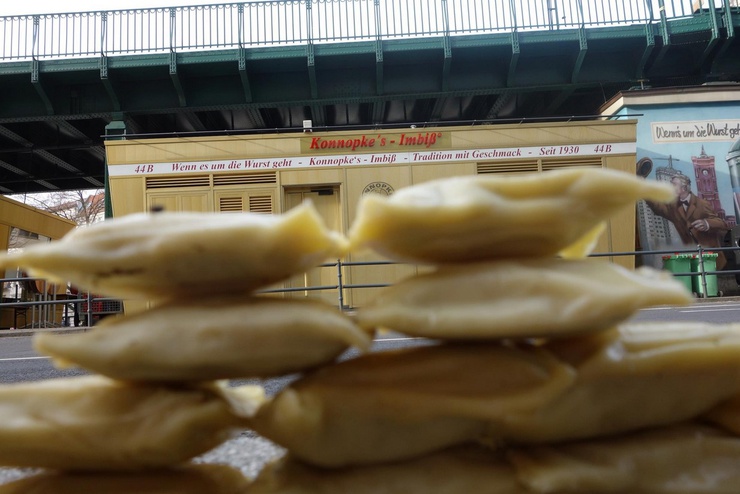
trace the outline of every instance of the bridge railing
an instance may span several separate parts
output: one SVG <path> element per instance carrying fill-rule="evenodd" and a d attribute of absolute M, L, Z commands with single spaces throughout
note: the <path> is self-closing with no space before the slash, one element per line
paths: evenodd
<path fill-rule="evenodd" d="M 710 5 L 726 13 L 737 6 L 737 0 L 266 0 L 212 5 L 10 16 L 0 17 L 0 61 L 5 61 L 176 52 L 351 41 L 378 41 L 387 39 L 493 33 L 532 30 L 553 30 L 657 22 L 694 15 L 702 15 Z"/>

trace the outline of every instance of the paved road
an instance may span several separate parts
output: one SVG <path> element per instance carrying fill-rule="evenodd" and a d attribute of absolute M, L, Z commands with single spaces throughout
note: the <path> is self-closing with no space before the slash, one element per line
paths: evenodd
<path fill-rule="evenodd" d="M 85 374 L 85 372 L 77 369 L 60 370 L 55 368 L 48 357 L 40 356 L 33 350 L 30 336 L 0 337 L 0 383 L 11 383 L 25 381 L 34 381 L 53 378 Z"/>
<path fill-rule="evenodd" d="M 740 322 L 740 302 L 734 299 L 726 301 L 722 299 L 707 299 L 711 301 L 699 303 L 685 307 L 657 307 L 643 310 L 638 313 L 632 320 L 641 322 L 646 321 L 688 321 L 695 322 L 728 323 Z"/>

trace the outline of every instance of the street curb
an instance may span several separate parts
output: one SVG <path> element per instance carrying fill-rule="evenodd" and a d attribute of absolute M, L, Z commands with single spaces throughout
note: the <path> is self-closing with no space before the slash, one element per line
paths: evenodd
<path fill-rule="evenodd" d="M 63 334 L 68 333 L 75 333 L 84 332 L 90 329 L 90 327 L 62 327 L 58 328 L 45 328 L 31 329 L 27 328 L 17 329 L 0 330 L 0 338 L 5 337 L 30 336 L 39 333 Z"/>
<path fill-rule="evenodd" d="M 711 303 L 732 302 L 740 302 L 740 296 L 728 296 L 724 297 L 718 297 L 696 298 L 694 303 L 701 304 Z"/>

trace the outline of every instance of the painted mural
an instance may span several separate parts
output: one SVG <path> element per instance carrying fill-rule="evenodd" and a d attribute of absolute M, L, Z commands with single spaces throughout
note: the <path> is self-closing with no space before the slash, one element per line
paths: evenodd
<path fill-rule="evenodd" d="M 642 250 L 660 250 L 702 246 L 708 249 L 730 245 L 740 214 L 740 177 L 736 166 L 740 155 L 740 105 L 687 105 L 664 107 L 639 108 L 636 173 L 647 178 L 671 183 L 679 198 L 672 204 L 653 204 L 642 202 L 638 204 L 638 221 L 639 237 Z M 734 254 L 718 252 L 716 269 L 735 269 Z M 644 264 L 662 267 L 662 255 L 643 259 Z"/>

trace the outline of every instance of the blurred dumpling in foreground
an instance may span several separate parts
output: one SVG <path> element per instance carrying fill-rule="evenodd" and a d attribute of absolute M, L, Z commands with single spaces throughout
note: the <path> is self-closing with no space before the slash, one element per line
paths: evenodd
<path fill-rule="evenodd" d="M 619 328 L 540 343 L 503 343 L 445 344 L 372 353 L 320 369 L 297 380 L 265 404 L 249 422 L 252 429 L 288 449 L 297 458 L 318 466 L 333 467 L 378 463 L 411 458 L 457 444 L 478 440 L 497 445 L 538 444 L 602 437 L 682 422 L 698 417 L 740 394 L 740 325 L 658 323 L 626 325 Z"/>
<path fill-rule="evenodd" d="M 632 271 L 610 263 L 593 260 L 567 260 L 551 258 L 443 265 L 431 272 L 407 278 L 383 290 L 376 299 L 366 306 L 358 308 L 356 316 L 359 325 L 366 328 L 385 328 L 415 336 L 453 340 L 509 338 L 553 337 L 609 328 L 632 316 L 639 309 L 657 305 L 688 305 L 693 299 L 683 285 L 668 274 L 645 267 Z"/>
<path fill-rule="evenodd" d="M 498 455 L 477 445 L 466 445 L 400 462 L 332 470 L 309 466 L 288 455 L 266 466 L 250 487 L 249 494 L 446 494 L 526 494 L 530 492 L 519 484 L 512 467 Z"/>
<path fill-rule="evenodd" d="M 191 381 L 278 376 L 300 371 L 331 362 L 351 345 L 367 351 L 372 341 L 370 334 L 359 329 L 350 318 L 328 304 L 312 301 L 232 296 L 213 299 L 178 300 L 134 315 L 106 319 L 90 331 L 73 334 L 36 334 L 33 345 L 38 352 L 52 356 L 59 366 L 78 366 L 115 379 L 142 381 Z"/>
<path fill-rule="evenodd" d="M 404 461 L 338 469 L 314 468 L 288 455 L 266 466 L 250 486 L 249 494 L 456 494 L 460 493 L 497 494 L 735 494 L 740 480 L 740 440 L 710 427 L 689 423 L 616 437 L 553 445 L 539 445 L 496 452 L 476 445 L 459 446 Z"/>
<path fill-rule="evenodd" d="M 658 322 L 626 324 L 612 330 L 570 338 L 551 340 L 542 346 L 562 362 L 573 366 L 577 376 L 572 386 L 561 395 L 533 413 L 527 412 L 507 415 L 502 421 L 491 421 L 490 436 L 495 439 L 503 438 L 512 443 L 547 443 L 611 435 L 676 423 L 698 417 L 740 394 L 740 324 L 710 324 L 706 323 Z"/>
<path fill-rule="evenodd" d="M 139 213 L 112 219 L 75 230 L 60 240 L 0 256 L 0 269 L 19 266 L 33 275 L 57 281 L 68 282 L 82 290 L 125 299 L 162 300 L 201 295 L 205 285 L 211 295 L 246 292 L 265 287 L 316 266 L 327 260 L 339 258 L 346 252 L 347 240 L 340 234 L 327 229 L 317 211 L 309 201 L 281 215 L 266 215 L 254 213 L 215 213 L 171 212 Z"/>
<path fill-rule="evenodd" d="M 130 471 L 166 467 L 180 464 L 219 445 L 244 428 L 243 421 L 254 413 L 264 400 L 264 391 L 259 385 L 229 388 L 213 385 L 182 387 L 167 387 L 152 385 L 130 385 L 98 376 L 82 376 L 0 386 L 0 465 L 83 471 Z"/>
<path fill-rule="evenodd" d="M 601 223 L 624 208 L 633 207 L 637 199 L 649 199 L 656 202 L 666 202 L 676 197 L 673 189 L 667 184 L 642 179 L 626 173 L 602 169 L 566 169 L 542 173 L 502 177 L 470 176 L 441 179 L 405 188 L 388 197 L 372 194 L 363 196 L 349 234 L 351 250 L 370 248 L 390 259 L 432 263 L 463 262 L 487 259 L 553 256 L 566 249 L 569 257 L 578 257 L 587 254 Z M 580 249 L 573 248 L 573 244 L 580 244 Z"/>
<path fill-rule="evenodd" d="M 579 493 L 588 494 L 611 493 L 648 494 L 735 494 L 740 484 L 740 439 L 713 428 L 697 424 L 682 424 L 677 426 L 647 430 L 622 436 L 554 445 L 536 445 L 511 451 L 508 456 L 515 467 L 518 479 L 527 487 L 527 491 L 544 494 Z"/>
<path fill-rule="evenodd" d="M 56 472 L 44 472 L 8 484 L 0 485 L 0 494 L 81 494 L 85 493 L 96 494 L 248 494 L 249 480 L 237 470 L 229 466 L 214 464 L 187 464 L 180 467 L 164 470 L 155 470 L 143 472 L 66 473 Z"/>
<path fill-rule="evenodd" d="M 410 458 L 482 437 L 488 421 L 495 417 L 538 410 L 568 389 L 575 377 L 572 368 L 538 348 L 506 346 L 496 343 L 480 343 L 465 345 L 450 344 L 415 347 L 371 353 L 322 368 L 295 381 L 265 404 L 249 422 L 249 426 L 259 434 L 288 449 L 294 456 L 314 465 L 328 467 L 369 464 Z"/>

